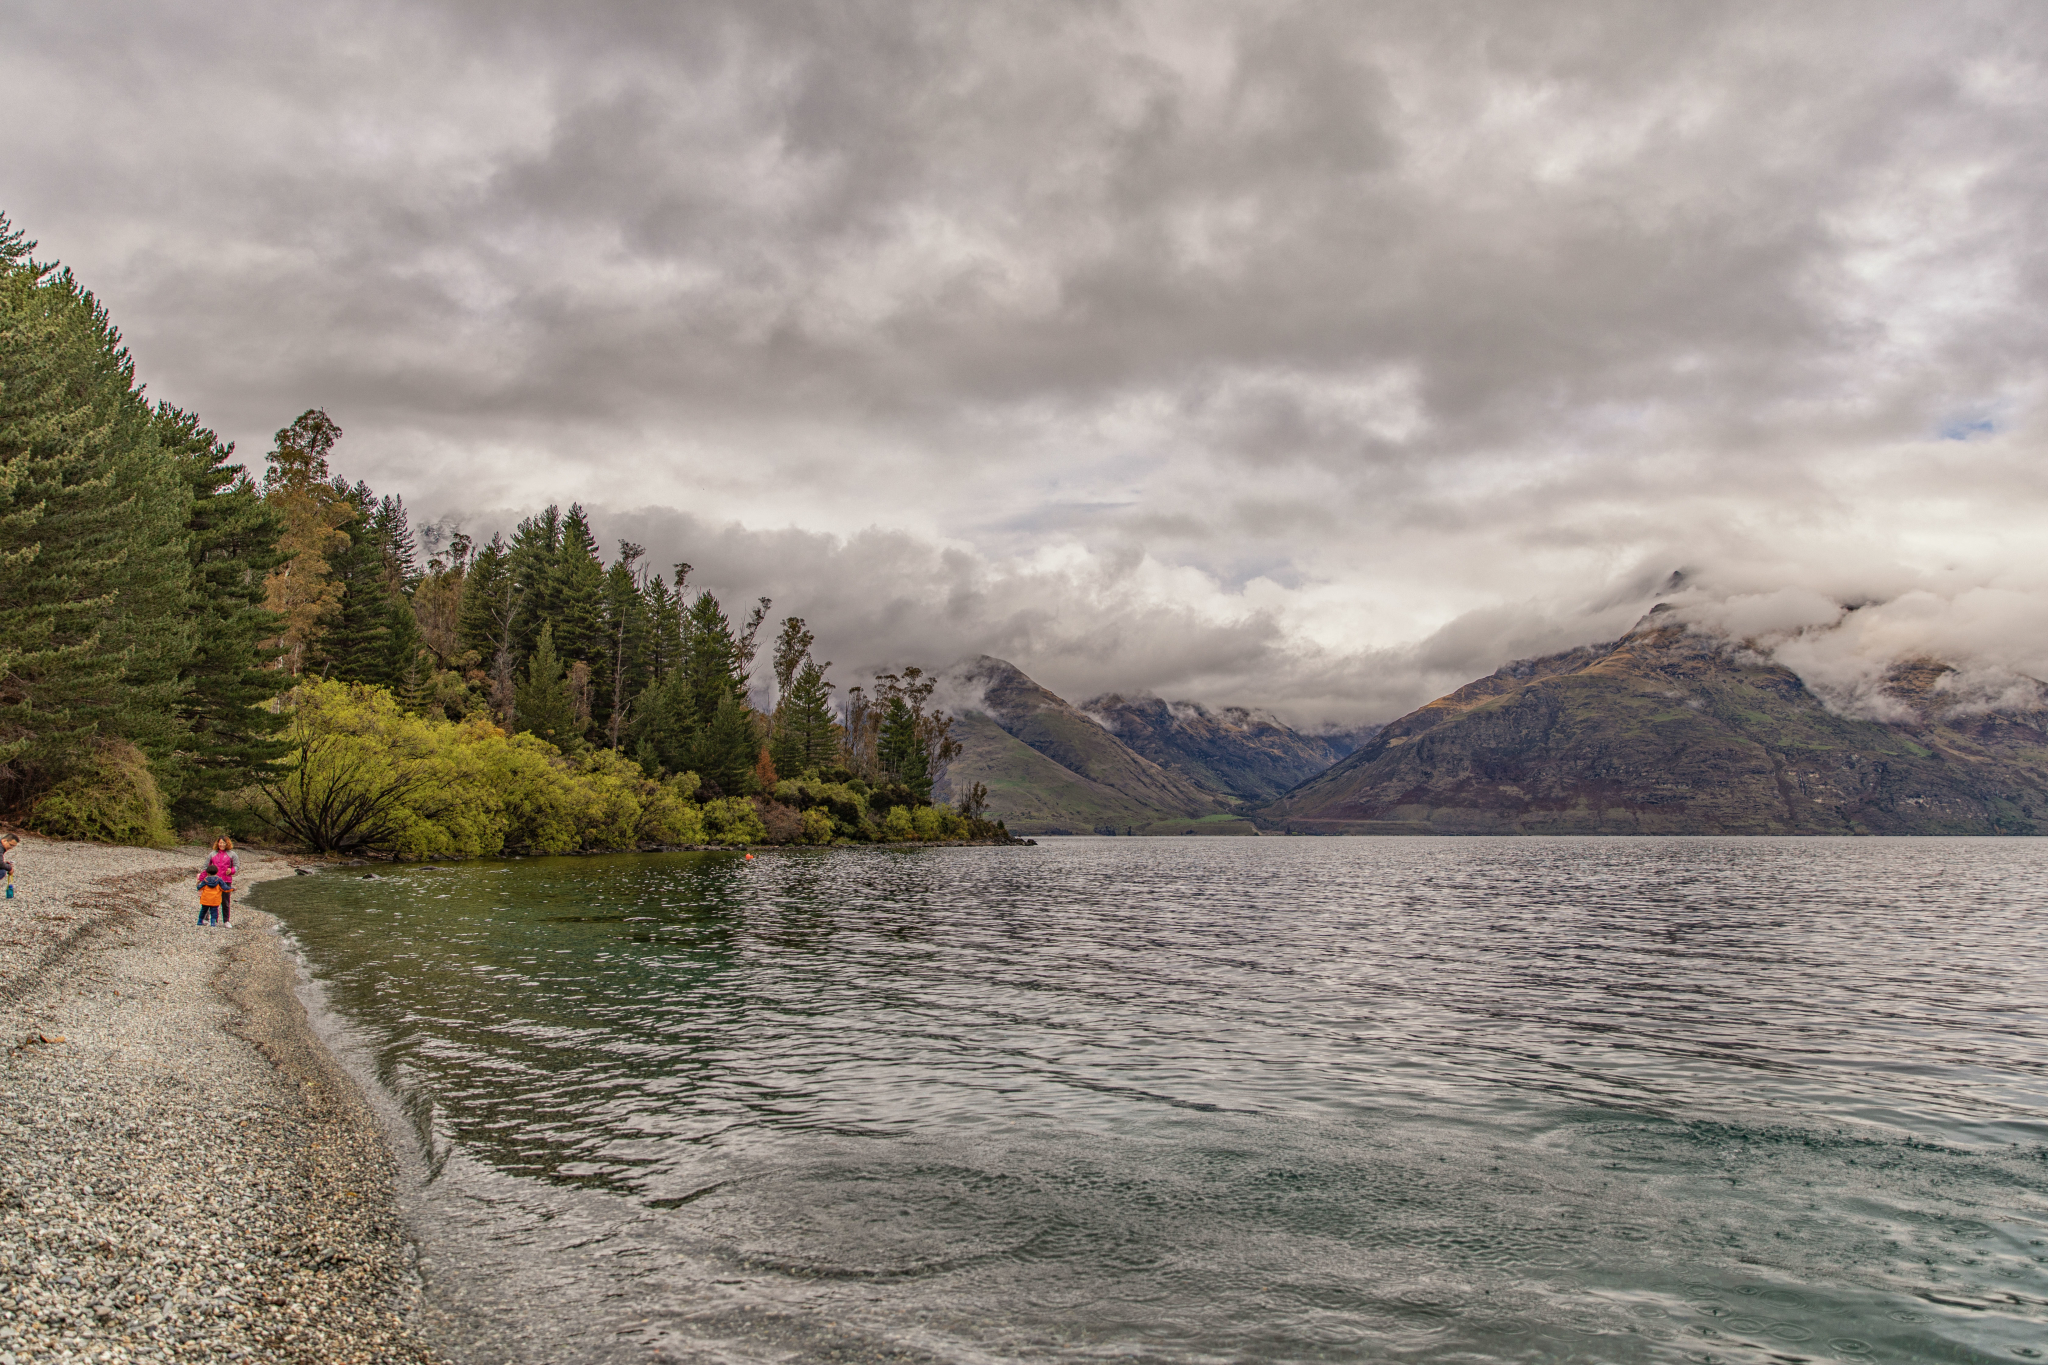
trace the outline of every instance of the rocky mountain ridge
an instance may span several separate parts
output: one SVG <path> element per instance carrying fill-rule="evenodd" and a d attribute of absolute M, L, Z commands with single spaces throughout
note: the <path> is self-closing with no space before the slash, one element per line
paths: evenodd
<path fill-rule="evenodd" d="M 1847 716 L 1829 708 L 1795 673 L 1734 642 L 1694 632 L 1659 609 L 1619 641 L 1516 662 L 1397 719 L 1343 761 L 1251 813 L 1263 828 L 1309 833 L 1593 833 L 2032 834 L 2048 830 L 2048 709 L 1983 710 L 1970 707 L 1943 685 L 1954 670 L 1938 660 L 1913 660 L 1892 667 L 1884 690 L 1912 720 L 1884 721 Z"/>
<path fill-rule="evenodd" d="M 957 711 L 954 733 L 964 748 L 947 773 L 947 788 L 956 793 L 977 780 L 988 785 L 990 809 L 1018 833 L 1257 833 L 1238 811 L 1244 800 L 1270 797 L 1349 751 L 1344 737 L 1306 737 L 1273 718 L 1238 707 L 1215 712 L 1189 704 L 1109 695 L 1077 708 L 1002 659 L 983 656 L 963 661 L 943 675 Z"/>
<path fill-rule="evenodd" d="M 1082 703 L 1079 710 L 1108 730 L 1136 753 L 1172 770 L 1207 791 L 1240 800 L 1263 801 L 1276 797 L 1354 752 L 1378 728 L 1321 734 L 1297 731 L 1269 713 L 1242 707 L 1208 708 L 1190 701 L 1171 702 L 1155 696 L 1125 696 L 1111 692 Z"/>

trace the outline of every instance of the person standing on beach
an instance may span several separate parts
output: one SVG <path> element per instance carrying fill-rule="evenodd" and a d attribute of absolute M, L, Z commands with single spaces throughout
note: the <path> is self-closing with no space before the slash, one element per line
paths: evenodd
<path fill-rule="evenodd" d="M 223 894 L 221 879 L 208 869 L 203 869 L 198 879 L 198 888 L 200 907 L 197 925 L 204 926 L 211 921 L 217 925 L 220 921 L 221 905 Z"/>
<path fill-rule="evenodd" d="M 231 903 L 233 878 L 238 870 L 238 864 L 233 849 L 233 841 L 225 835 L 217 839 L 207 865 L 208 871 L 219 878 L 221 883 L 220 924 L 229 924 L 231 919 Z"/>
<path fill-rule="evenodd" d="M 15 869 L 11 859 L 12 852 L 19 845 L 19 838 L 11 833 L 0 837 L 0 877 L 11 883 Z"/>

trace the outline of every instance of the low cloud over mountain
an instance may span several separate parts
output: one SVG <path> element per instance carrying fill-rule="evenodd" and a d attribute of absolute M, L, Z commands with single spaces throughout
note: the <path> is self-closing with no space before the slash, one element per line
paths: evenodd
<path fill-rule="evenodd" d="M 553 500 L 610 509 L 601 524 L 692 562 L 721 593 L 766 594 L 813 620 L 843 668 L 994 652 L 1075 697 L 1116 690 L 1270 707 L 1291 721 L 1382 721 L 1516 657 L 1618 635 L 1677 567 L 1729 601 L 1784 592 L 1884 609 L 1773 647 L 1847 697 L 1888 649 L 1984 650 L 1988 668 L 2040 671 L 1992 637 L 2034 631 L 2048 573 L 2042 355 L 2048 353 L 2048 175 L 2037 148 L 2048 105 L 2048 14 L 2032 3 L 1418 3 L 833 5 L 796 0 L 511 5 L 30 0 L 0 46 L 2 208 L 110 303 L 155 394 L 193 409 L 259 458 L 274 428 L 318 404 L 346 429 L 337 467 L 477 529 Z"/>

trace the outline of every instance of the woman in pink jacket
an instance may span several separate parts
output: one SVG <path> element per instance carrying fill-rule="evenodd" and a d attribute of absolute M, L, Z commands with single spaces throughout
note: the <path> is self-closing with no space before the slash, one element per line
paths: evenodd
<path fill-rule="evenodd" d="M 220 923 L 226 926 L 230 921 L 231 900 L 233 880 L 237 867 L 232 840 L 224 836 L 216 840 L 214 850 L 207 863 L 207 871 L 220 878 L 222 885 L 222 893 L 220 909 Z"/>

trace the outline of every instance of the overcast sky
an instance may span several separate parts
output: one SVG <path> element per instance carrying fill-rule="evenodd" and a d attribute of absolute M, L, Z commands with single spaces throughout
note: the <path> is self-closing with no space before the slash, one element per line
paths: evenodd
<path fill-rule="evenodd" d="M 1236 3 L 995 2 L 163 3 L 14 0 L 0 61 L 0 208 L 107 301 L 154 393 L 197 411 L 258 467 L 276 427 L 318 405 L 345 428 L 337 466 L 414 509 L 488 532 L 551 500 L 592 506 L 607 541 L 628 535 L 730 599 L 766 595 L 813 622 L 840 671 L 987 650 L 1077 700 L 1107 688 L 1273 706 L 1297 721 L 1384 719 L 1517 656 L 1618 634 L 1678 567 L 1702 594 L 1915 602 L 1943 649 L 1998 653 L 2048 598 L 2042 359 L 2048 335 L 2048 6 L 2015 3 Z"/>

